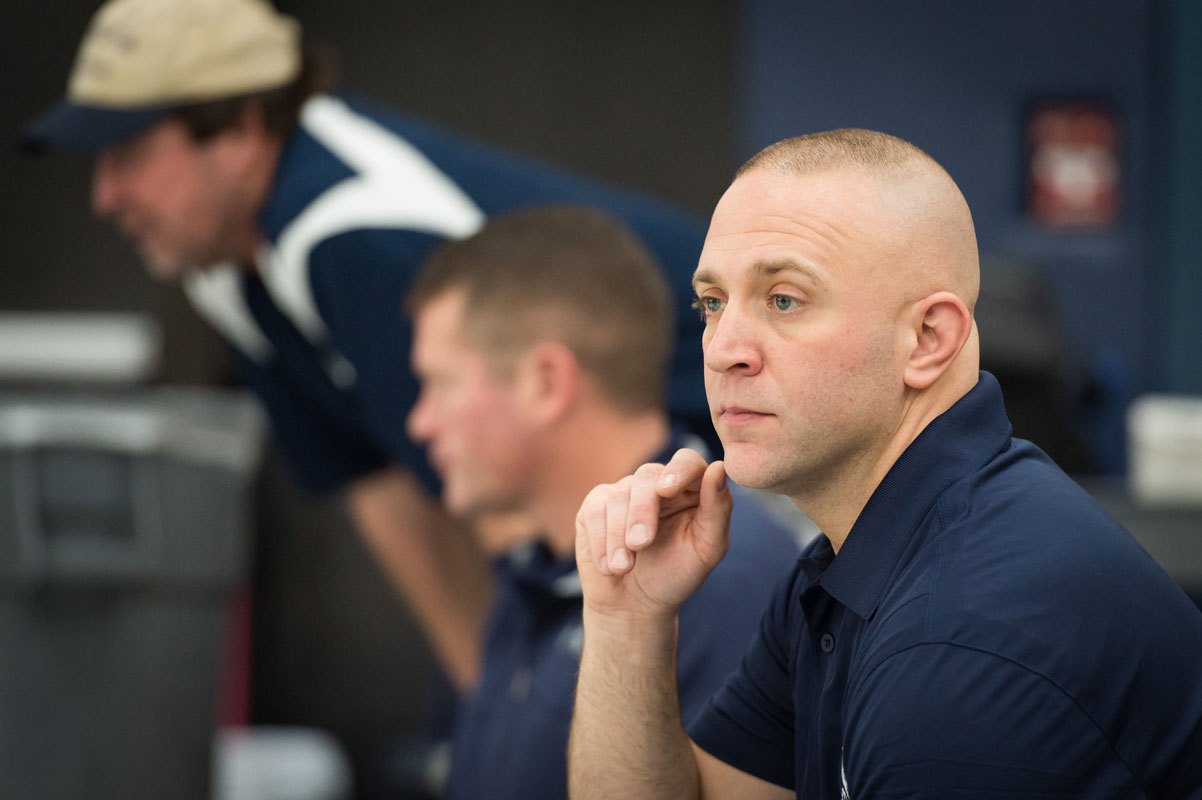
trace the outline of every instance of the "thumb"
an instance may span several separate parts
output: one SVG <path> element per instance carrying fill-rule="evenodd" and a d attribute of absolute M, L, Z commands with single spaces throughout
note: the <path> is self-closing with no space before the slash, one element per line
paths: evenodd
<path fill-rule="evenodd" d="M 733 499 L 730 492 L 723 462 L 719 460 L 708 465 L 702 477 L 697 510 L 695 520 L 695 535 L 699 551 L 708 565 L 712 568 L 721 560 L 729 545 L 729 525 Z"/>

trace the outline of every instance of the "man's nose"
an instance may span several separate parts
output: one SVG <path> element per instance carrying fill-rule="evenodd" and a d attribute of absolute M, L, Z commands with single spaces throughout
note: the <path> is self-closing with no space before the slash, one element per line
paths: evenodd
<path fill-rule="evenodd" d="M 409 438 L 420 444 L 428 442 L 431 437 L 432 418 L 425 392 L 421 391 L 406 418 L 406 430 Z"/>
<path fill-rule="evenodd" d="M 760 346 L 758 325 L 753 315 L 745 313 L 729 301 L 719 318 L 710 323 L 712 330 L 707 332 L 704 342 L 704 357 L 706 368 L 718 372 L 737 371 L 750 374 L 756 374 L 762 366 L 762 355 Z"/>

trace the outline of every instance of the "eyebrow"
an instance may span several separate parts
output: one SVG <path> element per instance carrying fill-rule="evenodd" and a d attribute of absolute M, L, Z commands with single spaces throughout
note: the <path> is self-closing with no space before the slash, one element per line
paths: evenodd
<path fill-rule="evenodd" d="M 791 261 L 784 260 L 782 261 L 758 261 L 752 267 L 752 275 L 757 278 L 774 276 L 784 272 L 794 273 L 819 286 L 824 284 L 817 272 L 808 266 Z M 717 277 L 712 271 L 704 267 L 699 267 L 693 276 L 692 283 L 695 289 L 699 284 L 719 284 Z"/>

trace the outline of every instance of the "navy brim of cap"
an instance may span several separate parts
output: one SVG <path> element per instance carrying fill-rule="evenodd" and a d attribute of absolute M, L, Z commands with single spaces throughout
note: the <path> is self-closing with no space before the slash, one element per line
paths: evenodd
<path fill-rule="evenodd" d="M 171 113 L 171 107 L 123 110 L 80 105 L 64 102 L 29 124 L 24 131 L 19 146 L 23 151 L 34 153 L 57 151 L 84 154 L 92 154 L 131 138 Z"/>

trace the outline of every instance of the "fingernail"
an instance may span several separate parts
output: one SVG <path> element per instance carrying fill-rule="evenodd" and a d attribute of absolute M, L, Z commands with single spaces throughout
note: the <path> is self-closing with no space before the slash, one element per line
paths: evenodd
<path fill-rule="evenodd" d="M 636 547 L 645 544 L 649 539 L 649 533 L 646 525 L 639 523 L 633 526 L 628 533 L 627 538 L 628 544 Z"/>
<path fill-rule="evenodd" d="M 671 486 L 677 483 L 679 479 L 677 474 L 673 473 L 664 473 L 661 477 L 658 483 L 659 487 L 666 488 Z"/>
<path fill-rule="evenodd" d="M 607 557 L 603 555 L 600 558 L 598 563 L 599 571 L 606 575 L 610 574 L 607 562 Z"/>
<path fill-rule="evenodd" d="M 630 557 L 628 551 L 623 548 L 619 548 L 614 551 L 611 561 L 613 570 L 624 570 L 630 566 Z"/>

